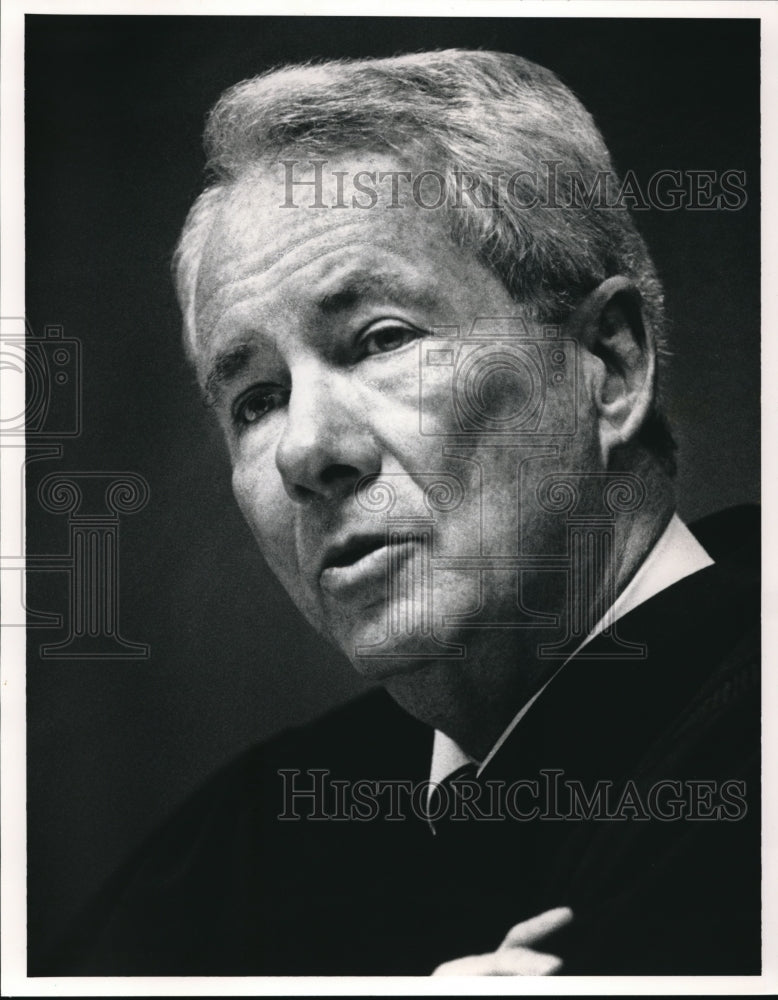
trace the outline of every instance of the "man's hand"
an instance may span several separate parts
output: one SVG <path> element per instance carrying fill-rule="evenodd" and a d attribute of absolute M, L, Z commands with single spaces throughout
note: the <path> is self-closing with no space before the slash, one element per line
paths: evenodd
<path fill-rule="evenodd" d="M 552 975 L 561 970 L 563 960 L 553 955 L 537 951 L 531 947 L 553 932 L 568 924 L 573 918 L 573 911 L 567 907 L 559 907 L 548 911 L 514 926 L 508 933 L 500 946 L 495 952 L 465 957 L 447 962 L 436 968 L 432 975 Z"/>

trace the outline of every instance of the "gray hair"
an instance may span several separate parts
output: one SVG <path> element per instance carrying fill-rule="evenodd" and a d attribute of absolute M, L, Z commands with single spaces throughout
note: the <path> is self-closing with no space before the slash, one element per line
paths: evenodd
<path fill-rule="evenodd" d="M 481 195 L 481 204 L 469 197 L 450 204 L 456 184 L 448 185 L 448 216 L 454 241 L 472 250 L 501 280 L 513 298 L 539 322 L 562 323 L 579 301 L 608 277 L 619 273 L 631 277 L 641 292 L 645 314 L 660 350 L 664 344 L 663 292 L 649 253 L 625 207 L 598 207 L 582 195 L 605 177 L 618 182 L 611 158 L 594 121 L 572 92 L 550 71 L 518 56 L 498 52 L 446 50 L 381 59 L 341 60 L 281 67 L 240 83 L 225 92 L 209 114 L 204 139 L 211 182 L 190 210 L 174 258 L 176 288 L 184 319 L 184 336 L 190 353 L 196 348 L 195 297 L 200 259 L 214 219 L 237 182 L 260 165 L 274 163 L 286 155 L 331 156 L 336 152 L 389 152 L 402 161 L 441 171 L 449 178 L 466 176 Z M 643 430 L 642 439 L 671 469 L 674 443 L 657 406 Z M 554 192 L 539 199 L 537 176 L 554 163 Z"/>

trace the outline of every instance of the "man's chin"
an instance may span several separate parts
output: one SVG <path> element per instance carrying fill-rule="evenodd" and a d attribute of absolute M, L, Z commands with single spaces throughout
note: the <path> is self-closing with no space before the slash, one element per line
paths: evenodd
<path fill-rule="evenodd" d="M 412 674 L 429 668 L 442 660 L 461 661 L 465 649 L 457 644 L 442 641 L 433 634 L 431 630 L 409 629 L 396 626 L 399 620 L 404 626 L 407 619 L 395 617 L 391 622 L 384 603 L 374 609 L 363 609 L 358 622 L 350 622 L 348 630 L 342 629 L 335 641 L 358 673 L 367 680 L 382 682 L 392 677 Z M 374 612 L 368 615 L 367 610 Z"/>
<path fill-rule="evenodd" d="M 440 660 L 446 650 L 436 650 L 419 643 L 417 638 L 412 636 L 395 637 L 387 638 L 384 634 L 377 642 L 361 641 L 352 645 L 347 654 L 354 669 L 365 679 L 382 682 L 394 677 L 413 674 L 429 668 Z"/>
<path fill-rule="evenodd" d="M 392 680 L 411 676 L 430 668 L 431 661 L 398 655 L 385 657 L 375 656 L 366 656 L 356 657 L 351 660 L 352 665 L 359 675 L 365 680 L 378 683 L 388 687 Z"/>

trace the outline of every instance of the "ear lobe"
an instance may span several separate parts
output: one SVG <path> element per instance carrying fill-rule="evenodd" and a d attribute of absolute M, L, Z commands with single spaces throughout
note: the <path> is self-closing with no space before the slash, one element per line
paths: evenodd
<path fill-rule="evenodd" d="M 613 449 L 627 444 L 634 439 L 652 409 L 655 389 L 656 352 L 653 338 L 644 324 L 640 292 L 629 278 L 617 276 L 605 281 L 587 297 L 571 317 L 571 331 L 581 346 L 585 364 L 589 362 L 585 380 L 591 391 L 593 405 L 598 416 L 600 445 L 603 461 L 606 465 Z"/>

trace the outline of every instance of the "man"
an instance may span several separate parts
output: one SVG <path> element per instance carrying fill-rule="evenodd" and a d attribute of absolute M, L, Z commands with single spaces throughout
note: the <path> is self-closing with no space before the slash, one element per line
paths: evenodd
<path fill-rule="evenodd" d="M 664 344 L 661 288 L 649 255 L 629 216 L 607 150 L 588 113 L 552 73 L 512 55 L 455 51 L 283 69 L 240 84 L 224 95 L 210 116 L 205 143 L 214 180 L 190 212 L 175 259 L 187 350 L 230 450 L 235 496 L 266 560 L 307 619 L 381 689 L 309 727 L 253 750 L 212 780 L 116 878 L 51 965 L 51 970 L 98 974 L 755 973 L 759 971 L 757 590 L 753 518 L 745 511 L 711 520 L 694 535 L 675 515 L 673 442 L 660 408 L 657 358 Z"/>

